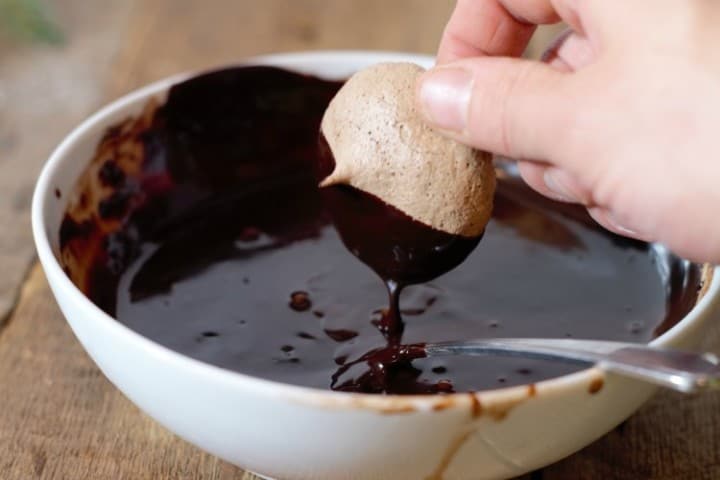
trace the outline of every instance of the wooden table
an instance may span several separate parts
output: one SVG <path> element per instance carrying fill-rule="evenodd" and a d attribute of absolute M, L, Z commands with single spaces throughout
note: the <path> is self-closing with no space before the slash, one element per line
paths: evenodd
<path fill-rule="evenodd" d="M 250 479 L 255 477 L 200 451 L 163 429 L 136 409 L 101 374 L 79 346 L 57 308 L 40 268 L 34 263 L 28 223 L 30 191 L 38 169 L 48 152 L 70 127 L 102 103 L 136 87 L 169 74 L 231 62 L 247 55 L 278 51 L 361 48 L 432 52 L 454 2 L 447 0 L 263 0 L 216 0 L 208 2 L 185 0 L 105 0 L 101 2 L 57 0 L 51 4 L 68 40 L 62 47 L 37 47 L 0 41 L 0 223 L 0 320 L 0 371 L 0 479 Z M 686 398 L 663 392 L 621 427 L 574 456 L 523 478 L 529 479 L 720 479 L 720 395 Z"/>

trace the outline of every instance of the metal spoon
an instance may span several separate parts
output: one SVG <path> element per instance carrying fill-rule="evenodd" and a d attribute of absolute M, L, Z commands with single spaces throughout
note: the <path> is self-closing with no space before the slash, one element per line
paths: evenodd
<path fill-rule="evenodd" d="M 629 343 L 589 340 L 561 339 L 484 339 L 478 340 L 459 341 L 425 344 L 426 356 L 469 355 L 497 355 L 559 361 L 563 362 L 589 365 L 595 364 L 602 369 L 686 393 L 712 389 L 720 389 L 720 357 L 710 353 L 695 353 Z"/>

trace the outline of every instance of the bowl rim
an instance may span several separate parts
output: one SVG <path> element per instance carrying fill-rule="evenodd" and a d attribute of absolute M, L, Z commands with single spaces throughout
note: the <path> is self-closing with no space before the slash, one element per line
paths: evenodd
<path fill-rule="evenodd" d="M 206 376 L 237 389 L 252 389 L 260 393 L 283 396 L 298 401 L 326 407 L 352 408 L 365 408 L 385 413 L 434 410 L 473 404 L 479 399 L 485 402 L 512 402 L 521 397 L 527 398 L 528 387 L 536 394 L 548 395 L 586 386 L 595 380 L 606 376 L 602 370 L 594 366 L 570 374 L 543 380 L 531 384 L 441 395 L 384 395 L 342 392 L 289 384 L 237 372 L 197 360 L 162 345 L 132 330 L 100 309 L 69 279 L 52 250 L 50 239 L 45 223 L 45 204 L 54 191 L 53 180 L 60 169 L 68 161 L 68 152 L 78 143 L 86 139 L 99 122 L 150 98 L 162 96 L 170 86 L 193 76 L 220 69 L 244 65 L 270 65 L 302 70 L 307 64 L 349 62 L 353 64 L 389 61 L 410 61 L 426 66 L 434 63 L 434 57 L 421 54 L 376 50 L 326 50 L 320 51 L 284 53 L 247 57 L 236 62 L 170 76 L 136 89 L 108 103 L 73 128 L 52 152 L 43 166 L 34 190 L 31 213 L 32 229 L 38 256 L 55 296 L 63 296 L 105 329 L 106 333 L 133 343 L 147 354 L 176 368 L 188 369 L 189 373 Z M 709 314 L 714 303 L 720 303 L 720 276 L 716 267 L 707 265 L 703 273 L 712 275 L 702 296 L 687 315 L 666 332 L 648 343 L 655 346 L 669 346 L 678 341 L 688 329 Z"/>

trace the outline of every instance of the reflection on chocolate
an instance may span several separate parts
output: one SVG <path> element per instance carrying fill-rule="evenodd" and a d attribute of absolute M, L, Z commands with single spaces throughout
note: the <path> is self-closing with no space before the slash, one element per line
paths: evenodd
<path fill-rule="evenodd" d="M 423 351 L 410 345 L 463 338 L 501 336 L 546 336 L 645 341 L 652 337 L 656 328 L 672 325 L 690 309 L 697 297 L 698 268 L 642 243 L 619 238 L 596 227 L 582 210 L 544 200 L 510 178 L 499 181 L 495 219 L 488 225 L 482 243 L 457 268 L 427 283 L 406 287 L 397 308 L 405 314 L 405 327 L 391 349 L 377 325 L 386 324 L 388 300 L 381 280 L 347 250 L 331 221 L 337 210 L 332 198 L 347 194 L 356 202 L 372 201 L 342 189 L 319 192 L 313 168 L 317 161 L 317 129 L 323 109 L 340 84 L 266 67 L 246 67 L 210 73 L 175 86 L 162 107 L 151 103 L 140 117 L 126 121 L 107 132 L 70 202 L 60 233 L 62 260 L 70 277 L 96 304 L 134 330 L 174 350 L 218 366 L 277 381 L 326 389 L 398 393 L 442 393 L 527 383 L 573 371 L 575 367 L 514 358 L 423 358 Z M 121 205 L 100 216 L 101 204 L 121 192 Z M 369 352 L 385 356 L 383 362 L 367 365 Z M 386 361 L 405 354 L 403 362 Z"/>

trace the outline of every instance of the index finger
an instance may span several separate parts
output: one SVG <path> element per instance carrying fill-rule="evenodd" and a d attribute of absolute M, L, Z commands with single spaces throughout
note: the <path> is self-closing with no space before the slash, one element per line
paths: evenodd
<path fill-rule="evenodd" d="M 464 58 L 482 56 L 520 56 L 525 49 L 538 24 L 556 23 L 561 19 L 553 7 L 551 0 L 458 0 L 452 15 L 443 33 L 438 53 L 438 63 L 445 63 Z"/>

